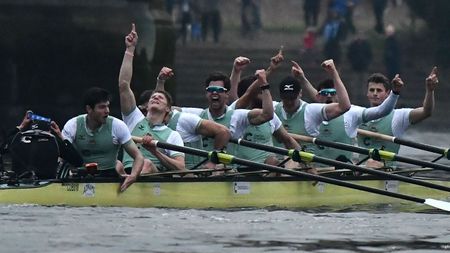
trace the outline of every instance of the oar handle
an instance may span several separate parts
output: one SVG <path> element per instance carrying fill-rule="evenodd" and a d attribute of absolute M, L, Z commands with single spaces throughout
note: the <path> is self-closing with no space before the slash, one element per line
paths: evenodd
<path fill-rule="evenodd" d="M 314 139 L 313 137 L 301 135 L 297 134 L 289 133 L 290 136 L 294 138 L 294 140 L 295 140 L 300 143 L 303 142 L 314 143 Z"/>
<path fill-rule="evenodd" d="M 132 140 L 136 143 L 142 143 L 143 139 L 142 137 L 134 136 L 132 136 Z"/>
<path fill-rule="evenodd" d="M 380 139 L 386 141 L 395 143 L 395 137 L 383 134 L 370 131 L 361 129 L 358 129 L 357 132 L 360 136 L 361 135 L 374 138 Z"/>

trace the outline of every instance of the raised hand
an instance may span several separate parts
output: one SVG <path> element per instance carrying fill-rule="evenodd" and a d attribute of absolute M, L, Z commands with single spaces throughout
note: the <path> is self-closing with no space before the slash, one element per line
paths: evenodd
<path fill-rule="evenodd" d="M 234 60 L 233 67 L 235 71 L 241 71 L 251 62 L 249 58 L 241 56 L 239 56 Z"/>
<path fill-rule="evenodd" d="M 50 128 L 54 134 L 56 134 L 59 138 L 63 139 L 63 137 L 60 129 L 58 125 L 55 121 L 51 121 Z"/>
<path fill-rule="evenodd" d="M 327 60 L 325 60 L 321 65 L 322 69 L 323 67 L 327 72 L 332 73 L 336 72 L 336 68 L 333 60 L 331 59 Z"/>
<path fill-rule="evenodd" d="M 132 27 L 131 31 L 125 38 L 125 43 L 127 48 L 131 47 L 135 47 L 137 43 L 138 39 L 138 36 L 135 28 L 135 24 L 133 23 L 132 22 Z"/>
<path fill-rule="evenodd" d="M 305 78 L 305 75 L 303 70 L 298 63 L 292 60 L 291 62 L 293 66 L 292 65 L 291 71 L 292 75 L 296 78 L 298 79 L 303 78 Z"/>
<path fill-rule="evenodd" d="M 158 80 L 162 80 L 164 81 L 169 79 L 174 76 L 173 70 L 172 69 L 167 67 L 163 67 L 160 71 L 157 78 Z"/>
<path fill-rule="evenodd" d="M 264 69 L 260 69 L 255 72 L 255 76 L 257 77 L 258 81 L 261 86 L 267 85 L 267 80 L 266 71 Z"/>
<path fill-rule="evenodd" d="M 399 93 L 402 88 L 404 85 L 404 83 L 400 77 L 397 73 L 391 82 L 392 86 L 392 91 L 397 92 L 395 93 Z"/>
<path fill-rule="evenodd" d="M 277 54 L 278 55 L 273 56 L 270 60 L 270 69 L 273 70 L 277 68 L 282 64 L 280 63 L 284 60 L 283 51 L 283 46 L 281 46 Z"/>
<path fill-rule="evenodd" d="M 438 70 L 436 66 L 434 66 L 431 72 L 427 78 L 426 79 L 426 86 L 429 91 L 434 91 L 434 90 L 437 86 L 439 82 L 437 75 L 438 75 Z"/>
<path fill-rule="evenodd" d="M 25 115 L 21 123 L 18 127 L 20 131 L 22 131 L 26 129 L 27 129 L 31 122 L 30 114 L 34 113 L 30 110 L 28 110 L 25 114 Z"/>

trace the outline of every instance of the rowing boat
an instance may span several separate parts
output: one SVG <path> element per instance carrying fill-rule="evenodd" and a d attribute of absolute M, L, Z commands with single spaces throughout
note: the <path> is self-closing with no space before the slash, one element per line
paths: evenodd
<path fill-rule="evenodd" d="M 155 146 L 204 157 L 215 163 L 241 165 L 258 172 L 234 173 L 210 177 L 166 177 L 176 174 L 184 176 L 185 172 L 172 172 L 153 174 L 142 177 L 123 193 L 119 191 L 121 182 L 120 178 L 98 178 L 88 175 L 78 175 L 80 177 L 45 180 L 6 182 L 0 181 L 0 204 L 26 204 L 80 206 L 156 207 L 175 208 L 269 208 L 308 209 L 325 208 L 350 210 L 354 207 L 387 205 L 402 211 L 418 211 L 433 208 L 450 211 L 450 180 L 433 178 L 411 177 L 374 170 L 316 156 L 310 153 L 296 150 L 288 150 L 240 140 L 232 140 L 240 145 L 244 145 L 288 156 L 296 162 L 318 162 L 346 169 L 347 173 L 335 172 L 328 175 L 315 175 L 300 171 L 296 171 L 270 165 L 257 163 L 224 153 L 213 151 L 206 151 L 157 141 L 153 141 Z M 285 176 L 273 177 L 264 177 L 268 172 L 279 173 Z M 442 165 L 436 167 L 443 170 L 449 170 L 450 168 Z M 366 174 L 362 176 L 354 176 L 353 171 Z M 189 174 L 204 175 L 191 170 Z M 134 141 L 139 141 L 139 137 L 133 137 Z"/>
<path fill-rule="evenodd" d="M 427 206 L 408 201 L 404 201 L 380 195 L 363 192 L 335 185 L 294 177 L 263 177 L 254 175 L 245 177 L 241 176 L 230 177 L 224 176 L 199 178 L 143 177 L 126 191 L 122 193 L 117 192 L 120 184 L 119 179 L 86 178 L 42 181 L 15 185 L 0 184 L 0 204 L 34 204 L 50 206 L 58 205 L 73 206 L 159 207 L 172 208 L 271 208 L 294 209 L 349 209 L 363 206 L 386 205 L 401 211 L 421 211 L 426 210 Z M 357 184 L 403 194 L 409 194 L 419 197 L 430 197 L 442 200 L 450 200 L 450 193 L 393 180 L 382 180 L 369 176 L 360 177 L 352 176 L 346 176 L 340 179 Z M 426 179 L 433 183 L 450 187 L 450 181 Z"/>

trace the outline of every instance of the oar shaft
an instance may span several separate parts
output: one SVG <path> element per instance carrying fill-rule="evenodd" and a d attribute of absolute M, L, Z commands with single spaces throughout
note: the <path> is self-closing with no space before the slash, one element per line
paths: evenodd
<path fill-rule="evenodd" d="M 448 149 L 438 147 L 426 144 L 413 142 L 408 140 L 397 138 L 396 139 L 395 137 L 394 142 L 398 144 L 407 146 L 415 148 L 420 149 L 434 153 L 445 155 L 446 158 L 449 159 L 448 153 Z"/>
<path fill-rule="evenodd" d="M 334 142 L 322 140 L 317 138 L 310 137 L 299 135 L 289 134 L 295 138 L 293 139 L 307 141 L 315 144 L 344 150 L 366 155 L 371 155 L 371 151 L 369 149 L 355 146 L 343 143 Z M 434 163 L 428 161 L 424 161 L 401 156 L 391 152 L 384 152 L 384 154 L 387 154 L 391 160 L 420 166 L 433 168 L 439 170 L 450 171 L 450 166 Z"/>
<path fill-rule="evenodd" d="M 434 146 L 426 144 L 420 143 L 415 142 L 399 138 L 387 135 L 374 132 L 361 129 L 358 129 L 357 131 L 359 135 L 362 135 L 374 138 L 380 139 L 385 141 L 392 142 L 397 144 L 411 147 L 443 155 L 448 159 L 450 159 L 450 157 L 449 150 L 444 148 Z"/>
<path fill-rule="evenodd" d="M 299 171 L 295 171 L 274 166 L 265 164 L 258 163 L 239 158 L 232 156 L 231 162 L 236 164 L 263 169 L 273 172 L 281 173 L 293 176 L 297 176 L 306 178 L 312 180 L 319 181 L 331 184 L 359 190 L 392 197 L 414 202 L 421 203 L 425 203 L 426 200 L 424 199 L 402 194 L 382 190 L 351 183 L 344 181 L 312 174 L 304 172 Z M 205 157 L 209 157 L 209 152 L 188 147 L 184 147 L 162 142 L 155 141 L 157 147 L 168 149 L 181 152 L 188 153 Z"/>
<path fill-rule="evenodd" d="M 408 177 L 396 174 L 387 173 L 382 171 L 372 169 L 358 166 L 351 164 L 317 156 L 306 152 L 300 152 L 300 157 L 312 157 L 312 161 L 320 163 L 337 167 L 345 168 L 356 171 L 379 176 L 385 179 L 389 179 L 402 181 L 422 186 L 444 191 L 450 192 L 450 187 L 448 187 L 420 180 L 415 179 Z M 240 145 L 249 146 L 270 152 L 282 154 L 289 154 L 288 150 L 284 149 L 256 143 L 243 140 L 230 140 L 235 143 L 239 143 Z M 352 146 L 347 144 L 335 144 L 341 147 L 356 148 Z M 319 141 L 323 144 L 331 144 L 331 143 L 324 141 Z M 318 143 L 317 138 L 313 143 Z M 279 150 L 283 150 L 280 152 Z"/>

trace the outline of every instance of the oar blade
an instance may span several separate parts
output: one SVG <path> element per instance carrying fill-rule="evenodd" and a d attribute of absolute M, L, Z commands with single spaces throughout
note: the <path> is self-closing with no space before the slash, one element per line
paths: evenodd
<path fill-rule="evenodd" d="M 450 204 L 449 202 L 433 199 L 428 198 L 427 200 L 426 198 L 424 204 L 426 204 L 433 207 L 443 210 L 448 211 L 450 211 Z"/>

